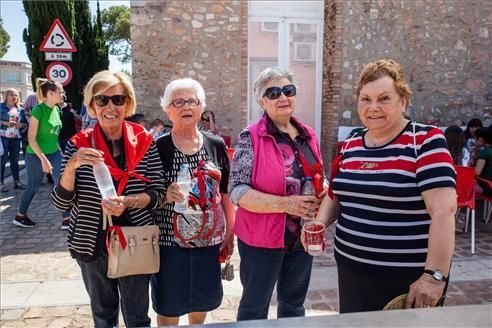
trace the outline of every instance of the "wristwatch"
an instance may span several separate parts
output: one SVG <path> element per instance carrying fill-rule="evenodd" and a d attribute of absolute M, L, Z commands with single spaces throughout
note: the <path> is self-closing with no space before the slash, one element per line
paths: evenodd
<path fill-rule="evenodd" d="M 437 270 L 435 271 L 427 269 L 426 270 L 425 268 L 424 273 L 429 275 L 433 277 L 435 281 L 442 281 L 446 282 L 447 280 L 447 276 L 446 278 L 442 272 Z"/>

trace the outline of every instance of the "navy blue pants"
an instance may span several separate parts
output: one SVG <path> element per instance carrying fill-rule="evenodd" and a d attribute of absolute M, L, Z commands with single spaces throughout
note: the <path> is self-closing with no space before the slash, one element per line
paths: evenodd
<path fill-rule="evenodd" d="M 303 316 L 305 312 L 304 303 L 310 280 L 313 257 L 306 253 L 299 242 L 290 254 L 277 250 L 249 246 L 238 239 L 238 248 L 241 259 L 240 270 L 240 278 L 243 289 L 237 316 L 238 321 L 243 320 L 266 319 L 274 287 L 277 283 L 277 299 L 278 303 L 277 312 L 277 318 Z"/>
<path fill-rule="evenodd" d="M 18 164 L 19 158 L 21 138 L 11 138 L 1 137 L 1 141 L 4 149 L 4 154 L 1 156 L 0 181 L 2 184 L 4 182 L 5 170 L 6 163 L 10 160 L 10 168 L 13 178 L 14 182 L 19 182 L 19 162 Z"/>
<path fill-rule="evenodd" d="M 108 255 L 102 251 L 96 260 L 88 263 L 77 260 L 81 270 L 84 284 L 89 295 L 94 324 L 95 328 L 117 327 L 120 304 L 126 327 L 149 327 L 151 323 L 148 313 L 149 303 L 149 287 L 150 275 L 136 275 L 113 279 L 107 277 Z"/>

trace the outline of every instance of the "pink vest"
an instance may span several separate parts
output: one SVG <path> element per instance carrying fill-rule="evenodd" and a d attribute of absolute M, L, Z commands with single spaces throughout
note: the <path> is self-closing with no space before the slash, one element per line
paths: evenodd
<path fill-rule="evenodd" d="M 285 196 L 286 180 L 283 158 L 273 136 L 267 134 L 267 121 L 265 116 L 256 123 L 247 128 L 251 135 L 252 146 L 254 154 L 254 162 L 252 176 L 252 188 L 258 191 L 274 195 Z M 284 235 L 286 220 L 286 213 L 254 213 L 242 208 L 238 207 L 236 215 L 235 228 L 235 234 L 244 242 L 250 246 L 268 248 L 284 248 Z M 322 163 L 321 155 L 316 135 L 313 129 L 299 122 L 296 118 L 292 117 L 293 120 L 305 129 L 311 138 L 308 141 L 309 146 L 316 160 Z"/>

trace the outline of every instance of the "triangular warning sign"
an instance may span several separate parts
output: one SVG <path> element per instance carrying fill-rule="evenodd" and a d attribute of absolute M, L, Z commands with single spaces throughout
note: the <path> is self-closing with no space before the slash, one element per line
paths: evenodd
<path fill-rule="evenodd" d="M 40 46 L 39 51 L 47 51 L 70 52 L 76 52 L 77 50 L 74 44 L 68 34 L 59 20 L 55 19 L 52 24 L 45 38 Z"/>

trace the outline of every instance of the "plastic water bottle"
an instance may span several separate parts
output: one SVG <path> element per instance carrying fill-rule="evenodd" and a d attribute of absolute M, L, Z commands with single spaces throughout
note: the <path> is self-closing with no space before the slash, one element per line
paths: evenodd
<path fill-rule="evenodd" d="M 93 171 L 95 179 L 103 199 L 107 199 L 109 197 L 115 197 L 117 196 L 111 176 L 109 170 L 107 166 L 103 161 L 93 166 Z"/>
<path fill-rule="evenodd" d="M 185 195 L 185 199 L 181 202 L 176 202 L 174 207 L 174 211 L 178 213 L 185 213 L 188 208 L 188 199 L 191 186 L 191 181 L 188 164 L 182 164 L 181 168 L 178 174 L 177 183 L 181 192 Z"/>
<path fill-rule="evenodd" d="M 315 190 L 314 186 L 313 179 L 312 177 L 306 177 L 303 185 L 301 194 L 305 196 L 315 196 Z M 305 223 L 312 221 L 315 217 L 314 212 L 313 215 L 308 217 L 302 217 L 301 220 L 301 227 L 303 227 Z"/>

